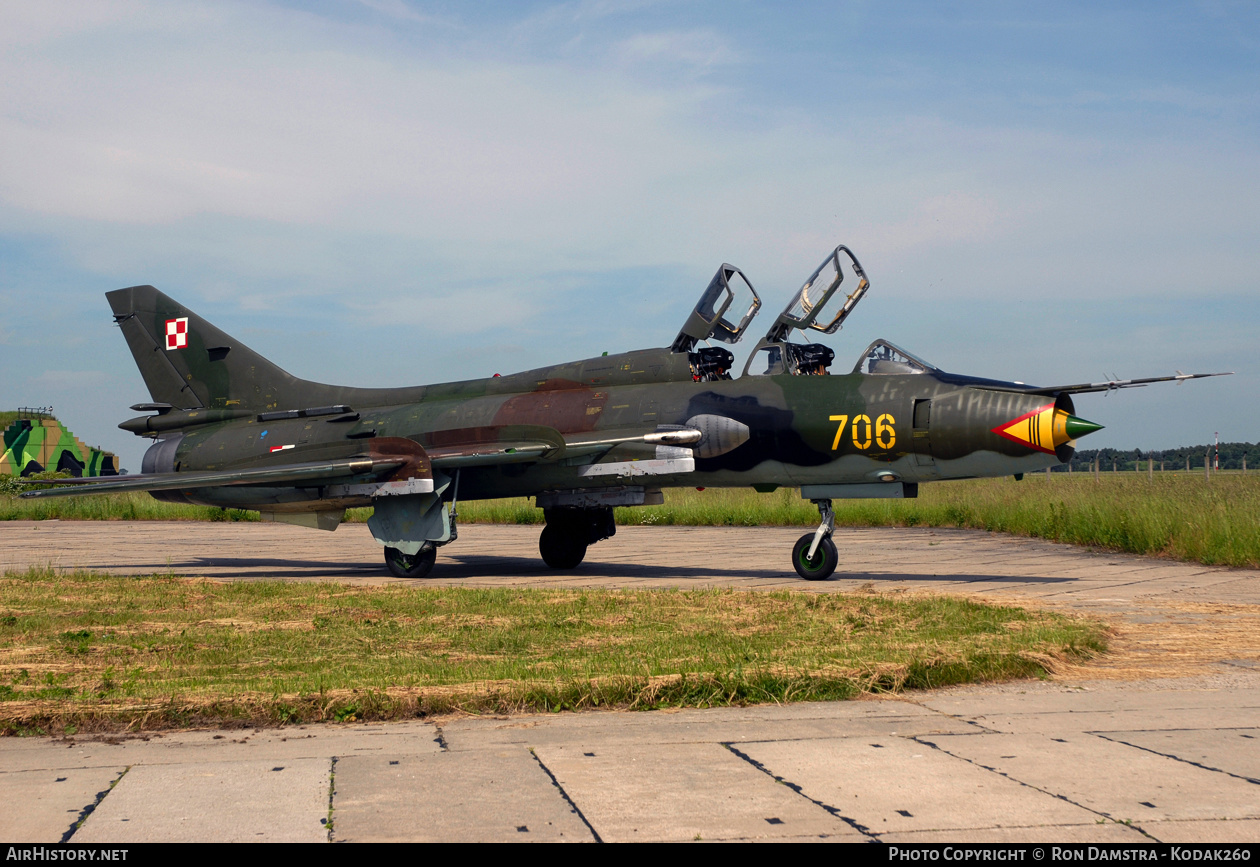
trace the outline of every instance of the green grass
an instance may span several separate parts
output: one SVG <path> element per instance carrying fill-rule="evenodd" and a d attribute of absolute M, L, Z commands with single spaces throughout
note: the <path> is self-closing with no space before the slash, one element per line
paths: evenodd
<path fill-rule="evenodd" d="M 838 526 L 913 526 L 974 528 L 1217 565 L 1260 567 L 1260 474 L 1218 473 L 1208 483 L 1201 473 L 1142 473 L 1102 473 L 1097 481 L 1090 474 L 1034 474 L 1019 482 L 1009 478 L 920 484 L 918 500 L 834 500 Z M 715 526 L 817 526 L 818 511 L 793 488 L 762 495 L 746 489 L 709 489 L 701 492 L 690 488 L 667 490 L 665 505 L 617 509 L 619 524 Z M 460 505 L 462 522 L 540 523 L 543 515 L 525 499 Z"/>
<path fill-rule="evenodd" d="M 62 498 L 26 500 L 0 494 L 0 520 L 179 520 L 202 521 L 259 521 L 259 513 L 236 509 L 226 510 L 214 507 L 167 503 L 153 499 L 148 493 L 138 492 Z"/>
<path fill-rule="evenodd" d="M 13 422 L 19 418 L 19 413 L 16 411 L 0 411 L 0 431 L 10 426 Z M 20 417 L 35 419 L 52 418 L 52 414 L 36 412 L 37 413 L 23 413 Z"/>
<path fill-rule="evenodd" d="M 557 710 L 596 707 L 714 706 L 850 698 L 860 694 L 1040 675 L 1059 663 L 1083 660 L 1105 649 L 1104 628 L 1083 619 L 949 598 L 783 592 L 366 587 L 323 583 L 249 582 L 220 583 L 169 576 L 123 577 L 35 568 L 0 578 L 0 729 L 8 733 L 100 729 L 406 718 L 447 711 Z"/>
<path fill-rule="evenodd" d="M 1032 474 L 1019 483 L 1010 478 L 924 484 L 917 500 L 873 500 L 835 501 L 837 520 L 841 526 L 919 526 L 975 528 L 1216 565 L 1260 567 L 1260 473 L 1216 473 L 1209 483 L 1201 473 L 1123 473 L 1103 473 L 1097 481 L 1088 474 Z M 816 526 L 818 512 L 792 488 L 761 495 L 748 489 L 711 489 L 701 492 L 689 488 L 668 490 L 664 506 L 617 509 L 621 524 L 736 526 Z M 161 503 L 142 493 L 108 496 L 25 501 L 0 494 L 0 519 L 143 520 L 257 520 L 257 513 Z M 542 513 L 526 498 L 460 503 L 461 522 L 533 524 L 543 522 Z M 346 520 L 365 521 L 371 510 L 359 509 L 350 511 Z"/>

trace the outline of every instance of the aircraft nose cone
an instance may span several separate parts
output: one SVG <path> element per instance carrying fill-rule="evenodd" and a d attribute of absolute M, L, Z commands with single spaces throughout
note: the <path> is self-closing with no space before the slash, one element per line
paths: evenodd
<path fill-rule="evenodd" d="M 1075 416 L 1069 416 L 1066 421 L 1066 432 L 1071 439 L 1076 439 L 1096 431 L 1103 429 L 1103 426 L 1080 418 Z"/>

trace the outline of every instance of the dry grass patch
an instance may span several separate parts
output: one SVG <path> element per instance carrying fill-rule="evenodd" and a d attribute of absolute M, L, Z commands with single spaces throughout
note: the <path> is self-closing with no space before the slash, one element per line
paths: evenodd
<path fill-rule="evenodd" d="M 1143 620 L 1122 622 L 1113 625 L 1107 660 L 1087 667 L 1066 665 L 1062 673 L 1067 676 L 1095 679 L 1130 680 L 1153 678 L 1178 678 L 1222 672 L 1222 662 L 1260 667 L 1260 605 L 1173 602 L 1151 601 L 1143 606 Z"/>
<path fill-rule="evenodd" d="M 6 574 L 0 581 L 0 727 L 7 732 L 296 722 L 333 719 L 393 719 L 454 711 L 484 712 L 602 707 L 701 706 L 850 698 L 865 693 L 1039 675 L 1053 669 L 1045 660 L 1081 661 L 1104 649 L 1102 628 L 1080 618 L 949 598 L 885 594 L 747 593 L 735 591 L 583 590 L 540 588 L 484 589 L 254 582 L 220 583 L 169 576 L 125 577 L 44 568 Z"/>

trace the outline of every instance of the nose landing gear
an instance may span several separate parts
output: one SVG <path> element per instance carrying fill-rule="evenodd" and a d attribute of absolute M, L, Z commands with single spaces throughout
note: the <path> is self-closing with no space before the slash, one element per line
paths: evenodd
<path fill-rule="evenodd" d="M 792 555 L 793 566 L 798 575 L 807 580 L 825 580 L 833 574 L 838 564 L 838 551 L 831 537 L 835 526 L 831 499 L 817 499 L 811 501 L 819 510 L 821 521 L 819 526 L 814 532 L 803 535 L 794 545 Z"/>

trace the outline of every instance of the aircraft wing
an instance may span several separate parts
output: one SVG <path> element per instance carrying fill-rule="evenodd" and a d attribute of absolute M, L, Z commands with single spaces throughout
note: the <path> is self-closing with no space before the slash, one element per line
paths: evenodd
<path fill-rule="evenodd" d="M 1203 374 L 1179 374 L 1170 376 L 1142 378 L 1046 387 L 1026 386 L 1001 386 L 985 384 L 981 387 L 987 390 L 1052 396 L 1064 393 L 1073 394 L 1110 391 L 1123 388 L 1142 387 L 1152 383 L 1174 381 L 1181 382 L 1186 380 L 1216 376 L 1232 375 L 1232 372 Z"/>
<path fill-rule="evenodd" d="M 100 481 L 80 479 L 41 481 L 37 483 L 58 485 L 50 489 L 27 491 L 20 494 L 20 498 L 42 498 L 139 491 L 170 490 L 253 484 L 268 484 L 283 485 L 313 480 L 368 474 L 376 474 L 400 468 L 406 461 L 400 457 L 392 457 L 382 460 L 368 457 L 333 461 L 302 463 L 220 471 L 157 473 L 128 476 L 103 477 Z"/>
<path fill-rule="evenodd" d="M 22 492 L 21 498 L 43 498 L 140 491 L 174 490 L 239 485 L 287 485 L 362 475 L 380 476 L 405 467 L 417 468 L 422 476 L 432 479 L 426 461 L 436 468 L 450 469 L 511 463 L 551 461 L 566 457 L 600 454 L 619 444 L 636 442 L 660 445 L 689 444 L 702 438 L 699 430 L 625 431 L 610 435 L 588 434 L 571 435 L 571 442 L 552 427 L 529 425 L 511 425 L 498 427 L 434 432 L 427 448 L 404 438 L 371 439 L 371 455 L 331 461 L 298 463 L 229 470 L 156 473 L 86 479 L 42 480 L 30 484 L 51 484 L 54 488 Z"/>

